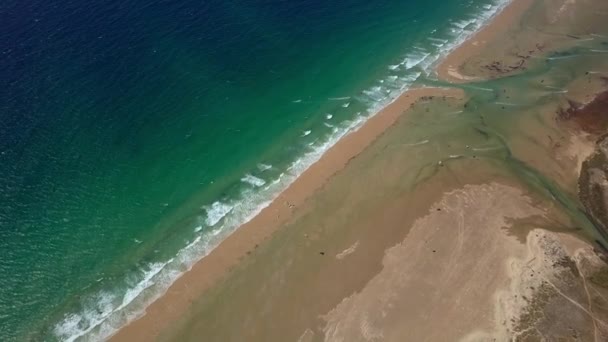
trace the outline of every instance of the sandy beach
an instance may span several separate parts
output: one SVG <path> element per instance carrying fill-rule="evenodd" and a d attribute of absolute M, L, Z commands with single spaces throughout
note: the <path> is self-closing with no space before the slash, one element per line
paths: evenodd
<path fill-rule="evenodd" d="M 572 93 L 574 98 L 592 98 L 605 85 L 601 74 L 592 74 L 567 64 L 513 80 L 507 77 L 521 74 L 552 57 L 550 53 L 580 44 L 581 36 L 595 34 L 603 19 L 590 7 L 606 8 L 600 1 L 574 1 L 514 0 L 500 14 L 437 65 L 437 77 L 453 87 L 412 88 L 330 149 L 271 204 L 234 233 L 173 284 L 166 293 L 147 308 L 146 313 L 113 336 L 112 341 L 159 340 L 262 341 L 492 341 L 558 339 L 594 341 L 608 340 L 608 284 L 605 257 L 593 240 L 602 241 L 577 198 L 580 169 L 594 150 L 598 132 L 585 131 L 576 120 L 560 120 L 558 114 Z M 472 91 L 465 84 L 497 79 Z M 593 55 L 586 65 L 602 66 L 601 56 Z M 566 81 L 560 70 L 576 70 Z"/>

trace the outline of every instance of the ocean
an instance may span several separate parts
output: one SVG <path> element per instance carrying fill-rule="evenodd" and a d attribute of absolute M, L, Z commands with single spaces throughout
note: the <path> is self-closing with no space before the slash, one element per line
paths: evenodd
<path fill-rule="evenodd" d="M 286 1 L 276 0 L 173 2 L 161 0 L 23 1 L 7 0 L 0 3 L 0 100 L 0 341 L 44 340 L 49 341 L 99 340 L 108 337 L 128 321 L 134 319 L 178 277 L 240 225 L 261 210 L 331 146 L 412 85 L 432 80 L 434 63 L 480 27 L 507 3 L 501 0 L 443 1 L 439 0 L 319 1 Z"/>

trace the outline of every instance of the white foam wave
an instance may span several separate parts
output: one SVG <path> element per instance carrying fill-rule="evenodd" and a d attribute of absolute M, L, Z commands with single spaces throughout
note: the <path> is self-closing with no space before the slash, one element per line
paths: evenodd
<path fill-rule="evenodd" d="M 267 183 L 266 182 L 266 181 L 260 178 L 254 176 L 250 174 L 246 174 L 245 176 L 241 178 L 241 181 L 248 184 L 252 185 L 256 187 L 260 187 Z"/>
<path fill-rule="evenodd" d="M 395 82 L 398 78 L 398 76 L 394 75 L 389 75 L 388 77 L 387 75 L 386 81 L 391 82 Z"/>
<path fill-rule="evenodd" d="M 307 135 L 311 134 L 312 131 L 311 130 L 307 130 L 302 133 L 302 137 L 309 136 Z"/>
<path fill-rule="evenodd" d="M 263 171 L 261 172 L 268 170 L 272 168 L 272 165 L 268 164 L 260 163 L 257 165 L 258 170 Z"/>
<path fill-rule="evenodd" d="M 214 226 L 231 211 L 233 207 L 220 201 L 216 201 L 210 206 L 203 208 L 206 210 L 207 216 L 205 222 L 207 226 Z"/>
<path fill-rule="evenodd" d="M 413 52 L 409 53 L 402 62 L 401 64 L 406 68 L 404 69 L 410 69 L 418 65 L 419 64 L 428 57 L 429 57 L 431 53 L 421 48 L 416 48 Z"/>
<path fill-rule="evenodd" d="M 429 37 L 428 40 L 432 42 L 444 44 L 448 42 L 448 39 L 444 39 L 433 37 Z"/>
<path fill-rule="evenodd" d="M 165 263 L 154 263 L 149 265 L 147 270 L 143 271 L 142 279 L 138 281 L 126 290 L 120 301 L 119 305 L 115 306 L 117 299 L 115 294 L 108 292 L 101 292 L 92 298 L 81 313 L 67 315 L 62 321 L 55 326 L 54 331 L 55 335 L 62 340 L 70 342 L 75 340 L 90 332 L 96 328 L 113 314 L 120 311 L 125 308 L 130 304 L 142 293 L 155 283 L 151 280 L 169 263 L 173 261 L 173 258 Z"/>
<path fill-rule="evenodd" d="M 474 20 L 459 20 L 461 21 L 452 22 L 452 24 L 462 30 L 463 30 L 468 26 L 474 23 L 476 21 Z"/>
<path fill-rule="evenodd" d="M 158 263 L 150 264 L 148 271 L 144 273 L 143 279 L 130 288 L 126 291 L 121 304 L 113 311 L 118 311 L 124 308 L 128 305 L 140 294 L 146 289 L 153 285 L 152 279 L 169 263 L 173 261 L 173 259 L 171 259 L 164 263 Z M 200 240 L 200 237 L 196 238 Z"/>
<path fill-rule="evenodd" d="M 432 37 L 434 42 L 434 46 L 440 49 L 439 53 L 434 53 L 419 62 L 418 66 L 428 74 L 432 71 L 432 67 L 452 51 L 459 46 L 487 23 L 492 18 L 501 11 L 511 0 L 498 0 L 491 4 L 487 4 L 480 9 L 476 18 L 473 19 L 469 18 L 450 22 L 451 27 L 447 33 L 450 37 L 444 44 L 442 41 L 443 37 Z M 436 32 L 430 32 L 433 34 Z M 445 44 L 442 46 L 438 45 Z"/>
<path fill-rule="evenodd" d="M 364 92 L 362 93 L 366 95 L 367 101 L 365 102 L 376 102 L 384 100 L 387 96 L 386 95 L 383 87 L 379 86 L 374 86 L 367 90 L 362 91 Z"/>

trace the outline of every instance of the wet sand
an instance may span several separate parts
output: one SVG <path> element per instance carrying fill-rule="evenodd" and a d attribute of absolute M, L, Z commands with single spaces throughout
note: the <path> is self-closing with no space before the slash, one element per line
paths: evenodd
<path fill-rule="evenodd" d="M 576 187 L 580 166 L 593 149 L 593 141 L 555 118 L 566 96 L 542 89 L 552 81 L 578 96 L 589 96 L 588 83 L 600 87 L 599 77 L 582 74 L 562 85 L 559 70 L 540 79 L 531 76 L 511 84 L 508 80 L 487 84 L 488 89 L 502 89 L 499 100 L 484 90 L 464 93 L 460 88 L 427 88 L 410 90 L 355 132 L 342 139 L 258 216 L 235 232 L 181 278 L 137 320 L 119 331 L 112 340 L 312 341 L 527 340 L 567 338 L 598 341 L 608 339 L 608 276 L 608 268 L 594 248 L 585 216 L 580 214 Z M 491 64 L 503 53 L 500 65 L 509 65 L 523 59 L 532 68 L 534 57 L 522 58 L 517 52 L 506 54 L 495 47 L 499 45 L 510 51 L 524 30 L 529 44 L 542 44 L 535 54 L 545 56 L 578 40 L 561 34 L 533 36 L 518 24 L 523 16 L 536 19 L 537 27 L 566 28 L 579 17 L 563 18 L 564 11 L 572 12 L 570 1 L 516 0 L 469 41 L 455 51 L 438 67 L 438 77 L 456 83 L 498 78 L 523 72 L 525 68 L 499 72 Z M 513 108 L 491 102 L 514 99 L 531 104 Z M 519 93 L 522 82 L 535 89 Z M 579 0 L 590 6 L 595 2 Z"/>

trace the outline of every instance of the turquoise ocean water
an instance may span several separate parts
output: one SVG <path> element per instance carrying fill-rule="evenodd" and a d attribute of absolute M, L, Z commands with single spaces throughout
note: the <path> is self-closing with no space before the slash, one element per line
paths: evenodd
<path fill-rule="evenodd" d="M 137 315 L 191 265 L 205 255 L 225 237 L 258 212 L 339 139 L 418 80 L 432 76 L 432 65 L 506 4 L 500 0 L 444 1 L 440 0 L 320 1 L 279 1 L 275 0 L 176 2 L 160 0 L 24 1 L 8 0 L 0 3 L 0 200 L 0 340 L 98 340 L 108 336 Z"/>

